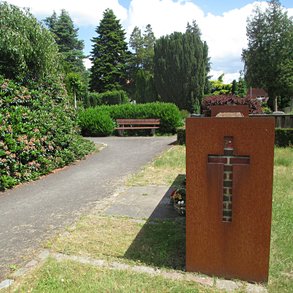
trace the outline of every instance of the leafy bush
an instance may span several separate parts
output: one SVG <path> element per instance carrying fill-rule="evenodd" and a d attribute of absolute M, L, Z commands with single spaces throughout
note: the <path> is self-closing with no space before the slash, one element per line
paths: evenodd
<path fill-rule="evenodd" d="M 136 104 L 131 104 L 108 106 L 101 106 L 100 109 L 108 111 L 110 115 L 113 120 L 121 118 L 139 119 L 148 118 L 153 118 L 160 119 L 160 124 L 159 133 L 175 133 L 177 127 L 181 126 L 182 121 L 179 109 L 175 104 L 155 102 L 156 103 Z"/>
<path fill-rule="evenodd" d="M 54 99 L 46 93 L 36 90 L 30 90 L 9 80 L 5 80 L 0 75 L 0 189 L 2 190 L 13 186 L 21 182 L 35 179 L 42 175 L 82 157 L 94 148 L 93 144 L 81 138 L 77 133 L 78 128 L 75 119 L 75 114 L 67 99 L 61 97 Z"/>
<path fill-rule="evenodd" d="M 1 1 L 0 6 L 0 73 L 7 78 L 16 80 L 26 85 L 33 81 L 39 83 L 44 82 L 49 79 L 57 81 L 61 78 L 60 72 L 61 64 L 61 60 L 57 45 L 51 33 L 41 24 L 37 20 L 28 10 L 21 9 L 16 6 Z"/>
<path fill-rule="evenodd" d="M 124 104 L 129 102 L 129 99 L 126 92 L 122 90 L 115 90 L 113 91 L 109 91 L 102 93 L 97 93 L 93 92 L 89 94 L 86 101 L 85 102 L 85 107 L 93 107 L 101 105 L 109 105 Z"/>
<path fill-rule="evenodd" d="M 109 114 L 105 111 L 100 111 L 95 108 L 88 108 L 80 113 L 78 119 L 81 130 L 83 135 L 86 136 L 106 136 L 111 135 L 114 129 L 114 123 Z"/>
<path fill-rule="evenodd" d="M 293 128 L 276 128 L 275 131 L 275 145 L 282 147 L 291 146 L 293 146 Z"/>
<path fill-rule="evenodd" d="M 97 117 L 102 112 L 107 112 L 113 121 L 120 118 L 138 119 L 149 118 L 155 118 L 160 119 L 160 126 L 159 133 L 175 133 L 177 127 L 181 126 L 182 122 L 181 116 L 178 107 L 173 104 L 169 103 L 161 103 L 155 102 L 157 103 L 135 104 L 111 105 L 113 106 L 104 105 L 97 107 L 81 111 L 79 117 L 80 125 L 83 129 L 83 133 L 85 133 L 86 129 L 81 123 L 86 120 L 87 112 L 91 116 L 95 114 Z"/>
<path fill-rule="evenodd" d="M 211 106 L 220 105 L 248 105 L 249 107 L 249 114 L 258 114 L 262 113 L 261 105 L 259 101 L 255 99 L 247 97 L 245 98 L 240 98 L 233 95 L 219 95 L 217 96 L 209 96 L 205 97 L 202 101 L 202 111 L 205 115 L 206 116 L 210 116 L 211 114 Z"/>

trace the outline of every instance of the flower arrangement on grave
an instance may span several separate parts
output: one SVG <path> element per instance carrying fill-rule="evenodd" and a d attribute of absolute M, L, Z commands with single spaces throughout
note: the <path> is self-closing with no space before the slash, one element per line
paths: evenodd
<path fill-rule="evenodd" d="M 170 197 L 174 207 L 180 215 L 185 215 L 186 209 L 186 189 L 181 187 L 176 189 L 171 193 Z"/>

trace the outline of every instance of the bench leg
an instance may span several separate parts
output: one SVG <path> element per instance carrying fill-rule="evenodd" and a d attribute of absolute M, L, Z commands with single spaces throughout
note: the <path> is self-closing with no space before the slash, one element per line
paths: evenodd
<path fill-rule="evenodd" d="M 124 134 L 124 130 L 120 130 L 122 129 L 118 130 L 118 132 L 119 136 L 123 136 Z"/>
<path fill-rule="evenodd" d="M 155 134 L 155 129 L 151 129 L 151 135 L 154 136 Z"/>

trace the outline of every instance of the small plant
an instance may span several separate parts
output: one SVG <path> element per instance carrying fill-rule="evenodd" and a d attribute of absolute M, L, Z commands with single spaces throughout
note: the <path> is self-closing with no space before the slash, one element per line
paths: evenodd
<path fill-rule="evenodd" d="M 106 136 L 111 135 L 114 129 L 114 123 L 109 114 L 105 111 L 97 111 L 93 108 L 89 108 L 84 111 L 81 112 L 79 116 L 79 124 L 81 128 L 82 134 L 85 136 Z"/>

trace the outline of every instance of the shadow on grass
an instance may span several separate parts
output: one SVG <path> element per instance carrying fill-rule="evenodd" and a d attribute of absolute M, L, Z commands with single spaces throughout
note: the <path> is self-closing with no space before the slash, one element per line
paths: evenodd
<path fill-rule="evenodd" d="M 185 267 L 185 217 L 180 216 L 174 209 L 170 202 L 170 193 L 183 182 L 185 175 L 181 174 L 180 173 L 174 181 L 153 212 L 125 253 L 124 257 L 131 260 L 138 261 L 147 265 L 183 270 Z"/>

